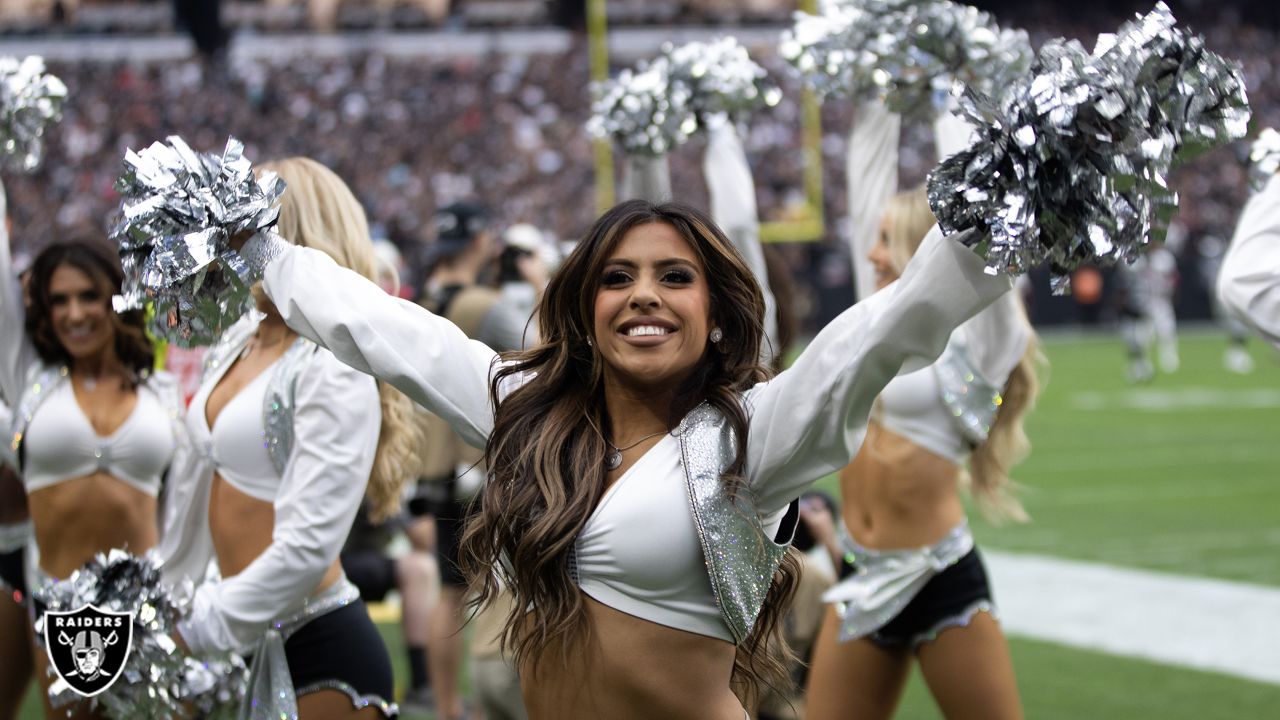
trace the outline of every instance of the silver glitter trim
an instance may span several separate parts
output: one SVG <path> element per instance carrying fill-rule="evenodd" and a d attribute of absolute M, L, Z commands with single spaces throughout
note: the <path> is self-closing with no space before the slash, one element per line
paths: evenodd
<path fill-rule="evenodd" d="M 39 407 L 58 384 L 68 377 L 69 371 L 67 367 L 36 366 L 30 373 L 27 386 L 22 393 L 18 402 L 14 407 L 9 435 L 10 439 L 9 448 L 15 459 L 19 456 L 20 445 L 27 429 Z"/>
<path fill-rule="evenodd" d="M 318 595 L 307 598 L 300 609 L 283 618 L 273 621 L 271 625 L 286 640 L 310 621 L 346 606 L 360 599 L 359 589 L 348 579 L 344 577 Z"/>
<path fill-rule="evenodd" d="M 736 455 L 737 439 L 720 411 L 704 403 L 688 414 L 673 432 L 680 440 L 682 462 L 692 510 L 714 596 L 723 617 L 737 644 L 743 642 L 752 630 L 787 545 L 775 543 L 767 533 L 754 506 L 745 497 L 729 498 L 720 477 Z"/>
<path fill-rule="evenodd" d="M 277 629 L 267 629 L 255 650 L 250 672 L 247 691 L 241 705 L 239 716 L 242 720 L 298 720 L 296 696 L 286 658 L 283 637 Z"/>
<path fill-rule="evenodd" d="M 957 428 L 968 442 L 975 447 L 985 442 L 1002 402 L 1001 390 L 983 378 L 961 345 L 952 341 L 947 346 L 937 362 L 932 367 L 939 384 L 940 396 Z"/>
<path fill-rule="evenodd" d="M 298 338 L 277 362 L 264 394 L 263 403 L 263 415 L 267 450 L 277 474 L 283 475 L 294 443 L 293 421 L 294 417 L 296 381 L 301 372 L 310 364 L 318 348 L 315 344 L 304 338 Z"/>
<path fill-rule="evenodd" d="M 339 680 L 322 680 L 296 690 L 296 695 L 300 697 L 307 694 L 323 690 L 336 690 L 345 693 L 351 701 L 354 709 L 361 709 L 371 706 L 376 707 L 385 718 L 398 717 L 399 709 L 396 703 L 387 701 L 375 694 L 362 695 L 351 685 Z"/>
<path fill-rule="evenodd" d="M 862 547 L 852 537 L 841 521 L 838 525 L 839 539 L 847 561 L 856 567 L 855 573 L 831 588 L 823 596 L 823 602 L 832 603 L 841 621 L 838 641 L 845 642 L 874 633 L 899 614 L 933 576 L 953 565 L 973 549 L 974 539 L 966 521 L 962 522 L 937 543 L 923 548 L 898 550 L 874 550 Z"/>
<path fill-rule="evenodd" d="M 924 644 L 936 640 L 942 631 L 955 627 L 967 627 L 979 612 L 986 612 L 994 618 L 997 617 L 994 604 L 990 601 L 985 599 L 981 599 L 972 603 L 961 612 L 940 620 L 924 633 L 917 634 L 911 639 L 910 646 L 915 649 Z"/>
<path fill-rule="evenodd" d="M 288 638 L 316 618 L 344 607 L 360 599 L 359 590 L 344 576 L 336 583 L 316 596 L 307 598 L 300 609 L 283 618 L 275 620 L 265 632 L 255 651 L 250 671 L 249 688 L 241 706 L 241 717 L 250 720 L 296 720 L 298 716 L 296 696 L 306 693 L 295 691 L 288 665 L 284 645 Z"/>

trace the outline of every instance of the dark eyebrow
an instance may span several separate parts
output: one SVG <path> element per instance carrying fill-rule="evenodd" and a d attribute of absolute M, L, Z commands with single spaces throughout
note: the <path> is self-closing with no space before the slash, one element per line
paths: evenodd
<path fill-rule="evenodd" d="M 655 267 L 662 269 L 673 266 L 684 266 L 697 270 L 694 261 L 682 258 L 668 258 L 656 262 Z M 620 266 L 631 269 L 639 267 L 634 261 L 626 259 L 611 259 L 606 262 L 606 267 L 613 266 Z"/>

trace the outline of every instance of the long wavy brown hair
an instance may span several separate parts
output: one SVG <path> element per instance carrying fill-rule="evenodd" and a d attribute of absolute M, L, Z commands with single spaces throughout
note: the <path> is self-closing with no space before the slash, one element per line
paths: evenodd
<path fill-rule="evenodd" d="M 33 261 L 28 285 L 29 303 L 26 311 L 25 328 L 41 360 L 50 365 L 71 364 L 71 357 L 58 339 L 53 326 L 49 290 L 54 272 L 61 266 L 73 267 L 88 276 L 96 288 L 102 302 L 110 309 L 113 295 L 121 293 L 123 275 L 118 258 L 104 241 L 77 239 L 71 241 L 54 243 L 44 248 Z M 109 312 L 114 333 L 114 352 L 123 365 L 130 370 L 134 386 L 153 369 L 155 348 L 145 332 L 145 318 L 142 309 L 120 313 Z"/>
<path fill-rule="evenodd" d="M 490 478 L 470 511 L 461 545 L 461 563 L 479 607 L 488 606 L 503 586 L 514 595 L 513 610 L 504 624 L 503 643 L 519 665 L 556 647 L 565 652 L 589 630 L 584 603 L 570 567 L 575 541 L 606 489 L 606 437 L 612 437 L 612 423 L 604 403 L 604 362 L 590 343 L 594 305 L 605 264 L 628 230 L 649 223 L 668 223 L 688 242 L 702 263 L 710 288 L 712 320 L 723 330 L 724 341 L 709 345 L 695 370 L 679 388 L 667 422 L 672 426 L 704 401 L 723 414 L 738 439 L 736 456 L 721 478 L 731 496 L 743 492 L 748 419 L 739 394 L 770 375 L 758 362 L 763 332 L 763 295 L 749 268 L 719 228 L 704 214 L 683 204 L 632 200 L 618 205 L 599 218 L 547 287 L 538 314 L 543 343 L 531 349 L 507 354 L 491 385 L 496 421 L 485 452 Z M 762 686 L 782 687 L 787 681 L 783 654 L 770 647 L 781 640 L 775 631 L 785 614 L 798 577 L 798 564 L 789 555 L 775 576 L 754 630 L 737 649 L 732 686 L 750 704 Z M 503 398 L 504 380 L 520 376 L 529 380 Z"/>

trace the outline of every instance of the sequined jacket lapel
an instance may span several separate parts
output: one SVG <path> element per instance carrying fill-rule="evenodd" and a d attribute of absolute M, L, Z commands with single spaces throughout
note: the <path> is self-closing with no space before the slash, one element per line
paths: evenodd
<path fill-rule="evenodd" d="M 773 578 L 789 543 L 778 544 L 767 532 L 747 489 L 733 499 L 724 490 L 720 477 L 737 453 L 737 439 L 729 424 L 719 411 L 704 403 L 688 414 L 673 432 L 679 439 L 690 504 L 715 598 L 722 616 L 737 643 L 744 642 L 754 626 Z"/>

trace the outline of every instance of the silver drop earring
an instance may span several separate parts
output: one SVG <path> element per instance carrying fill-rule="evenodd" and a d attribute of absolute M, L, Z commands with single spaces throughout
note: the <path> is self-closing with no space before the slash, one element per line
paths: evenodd
<path fill-rule="evenodd" d="M 718 344 L 723 338 L 723 331 L 718 327 L 716 327 L 711 330 L 709 334 L 709 338 L 710 342 L 714 344 Z"/>
<path fill-rule="evenodd" d="M 589 335 L 586 338 L 586 343 L 589 347 L 593 347 L 594 344 L 592 339 Z"/>

